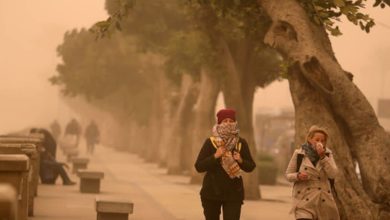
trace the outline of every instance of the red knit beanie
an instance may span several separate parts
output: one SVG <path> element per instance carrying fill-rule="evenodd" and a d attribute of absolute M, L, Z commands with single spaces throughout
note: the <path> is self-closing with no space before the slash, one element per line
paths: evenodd
<path fill-rule="evenodd" d="M 236 113 L 235 110 L 231 109 L 222 109 L 218 111 L 217 115 L 216 115 L 218 120 L 218 124 L 220 124 L 224 119 L 229 118 L 235 121 L 236 121 L 235 114 Z"/>

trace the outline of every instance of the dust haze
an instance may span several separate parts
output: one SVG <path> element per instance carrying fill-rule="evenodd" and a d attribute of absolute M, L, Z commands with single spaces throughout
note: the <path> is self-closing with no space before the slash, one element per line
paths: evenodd
<path fill-rule="evenodd" d="M 179 132 L 187 141 L 193 134 L 181 134 L 180 131 L 191 132 L 188 128 L 175 127 L 164 136 L 160 135 L 166 127 L 160 125 L 169 120 L 155 120 L 155 116 L 145 116 L 151 121 L 158 121 L 156 128 L 144 126 L 145 117 L 136 122 L 122 111 L 128 110 L 125 102 L 122 106 L 121 101 L 133 101 L 125 95 L 131 90 L 119 91 L 107 99 L 105 105 L 98 101 L 90 105 L 80 96 L 74 98 L 66 97 L 60 92 L 61 86 L 51 84 L 49 78 L 58 75 L 56 66 L 62 62 L 57 53 L 57 47 L 63 43 L 65 31 L 89 29 L 97 21 L 105 20 L 109 16 L 105 8 L 105 0 L 24 0 L 20 1 L 0 0 L 0 134 L 23 131 L 35 127 L 49 128 L 53 121 L 57 120 L 63 129 L 72 118 L 76 118 L 83 129 L 93 119 L 98 123 L 101 135 L 100 144 L 106 146 L 98 148 L 95 154 L 90 153 L 91 164 L 106 172 L 107 179 L 115 177 L 111 184 L 103 185 L 103 189 L 115 194 L 129 192 L 144 205 L 137 206 L 146 214 L 162 215 L 161 219 L 172 219 L 171 212 L 185 210 L 187 204 L 173 203 L 162 192 L 179 193 L 174 199 L 181 200 L 181 196 L 194 204 L 193 216 L 202 216 L 198 193 L 200 185 L 188 184 L 193 166 L 195 153 L 184 144 L 174 138 Z M 343 36 L 337 37 L 330 37 L 335 55 L 342 68 L 354 75 L 353 81 L 363 93 L 376 112 L 379 99 L 390 99 L 390 16 L 389 9 L 382 10 L 368 7 L 367 12 L 376 20 L 376 25 L 368 35 L 349 22 L 342 20 L 339 24 Z M 286 167 L 291 154 L 294 131 L 293 105 L 287 79 L 273 82 L 265 88 L 258 88 L 255 93 L 253 114 L 255 115 L 254 142 L 256 152 L 267 152 L 274 155 L 281 167 Z M 287 216 L 290 205 L 290 185 L 285 179 L 283 184 L 275 186 L 263 186 L 264 198 L 269 199 L 271 205 L 261 207 L 272 211 L 276 206 L 284 208 L 282 212 Z M 277 115 L 283 112 L 291 113 L 286 117 L 274 118 L 280 129 L 271 130 L 266 124 L 268 119 L 257 117 L 262 114 Z M 246 215 L 257 216 L 258 203 L 249 200 L 242 212 Z M 378 117 L 379 121 L 386 131 L 390 131 L 390 119 Z M 157 155 L 164 159 L 162 164 L 149 164 Z M 89 151 L 84 138 L 80 143 L 82 152 Z M 160 208 L 154 213 L 149 211 L 146 204 L 150 204 Z M 186 158 L 181 160 L 170 160 L 169 155 L 173 150 L 178 158 Z M 219 94 L 217 108 L 224 107 L 223 98 Z M 118 110 L 109 107 L 114 102 L 126 110 Z M 184 170 L 164 170 L 160 167 L 179 167 Z M 131 178 L 134 173 L 140 176 L 137 182 Z M 154 151 L 157 144 L 168 146 Z M 285 170 L 278 170 L 279 179 L 283 176 Z M 50 205 L 42 196 L 41 204 Z M 77 191 L 74 202 L 81 197 Z M 119 42 L 116 48 L 126 48 Z M 158 135 L 152 137 L 148 132 L 154 132 Z M 279 145 L 286 149 L 273 149 Z M 70 174 L 72 179 L 77 179 L 76 175 Z M 183 120 L 182 126 L 190 124 Z M 143 112 L 139 110 L 138 114 L 144 117 Z M 186 174 L 170 176 L 164 174 Z M 142 160 L 137 154 L 145 156 Z M 45 194 L 48 188 L 42 188 Z M 277 133 L 283 129 L 284 134 Z M 64 154 L 60 159 L 66 160 Z M 63 191 L 67 188 L 58 188 Z"/>
<path fill-rule="evenodd" d="M 81 1 L 57 0 L 18 1 L 0 0 L 0 58 L 1 62 L 0 69 L 1 80 L 0 85 L 0 96 L 2 103 L 0 118 L 0 133 L 22 129 L 33 125 L 46 126 L 57 117 L 64 124 L 74 113 L 61 100 L 58 87 L 52 86 L 47 79 L 55 74 L 56 66 L 59 62 L 56 52 L 56 47 L 62 42 L 64 33 L 74 28 L 88 28 L 97 21 L 107 18 L 103 0 L 85 0 Z M 364 33 L 357 27 L 346 22 L 339 24 L 344 36 L 331 38 L 336 56 L 343 68 L 353 73 L 355 82 L 367 97 L 375 110 L 378 98 L 390 98 L 390 81 L 388 59 L 390 51 L 390 14 L 387 10 L 371 9 L 369 11 L 376 20 L 377 24 L 370 34 Z M 259 89 L 255 97 L 254 112 L 277 112 L 281 109 L 293 109 L 287 81 L 273 82 L 265 89 Z"/>

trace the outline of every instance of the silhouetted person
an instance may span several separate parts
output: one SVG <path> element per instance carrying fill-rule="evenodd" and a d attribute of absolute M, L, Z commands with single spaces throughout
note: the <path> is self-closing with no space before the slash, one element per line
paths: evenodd
<path fill-rule="evenodd" d="M 70 144 L 75 145 L 71 147 L 76 147 L 78 146 L 81 133 L 81 127 L 79 123 L 73 118 L 67 125 L 65 131 L 65 138 L 67 142 L 67 144 Z"/>
<path fill-rule="evenodd" d="M 56 161 L 49 151 L 44 150 L 41 154 L 40 165 L 40 173 L 39 171 L 41 182 L 44 184 L 55 184 L 56 180 L 57 180 L 58 176 L 60 176 L 64 185 L 72 185 L 76 184 L 75 182 L 71 181 L 67 173 L 64 168 L 64 167 L 69 168 L 67 164 L 66 163 L 58 162 Z"/>
<path fill-rule="evenodd" d="M 42 139 L 42 144 L 44 148 L 52 154 L 55 159 L 56 155 L 56 149 L 57 145 L 56 142 L 51 134 L 48 130 L 39 128 L 31 128 L 30 131 L 30 135 L 33 136 L 38 137 Z"/>
<path fill-rule="evenodd" d="M 38 132 L 39 133 L 43 134 L 44 139 L 43 140 L 42 144 L 46 151 L 50 153 L 53 157 L 55 160 L 56 156 L 57 145 L 56 141 L 50 132 L 46 129 L 39 129 Z"/>
<path fill-rule="evenodd" d="M 95 144 L 99 143 L 99 138 L 100 134 L 97 126 L 95 122 L 92 120 L 88 126 L 87 126 L 85 131 L 85 135 L 87 146 L 87 153 L 92 154 L 93 154 L 95 146 Z"/>
<path fill-rule="evenodd" d="M 38 136 L 43 138 L 42 143 L 42 144 L 46 151 L 48 151 L 55 159 L 56 157 L 57 144 L 51 133 L 46 129 L 37 128 L 33 128 L 31 129 L 30 130 L 30 134 L 33 135 L 38 134 Z"/>
<path fill-rule="evenodd" d="M 54 120 L 50 126 L 51 133 L 55 140 L 58 141 L 59 136 L 60 138 L 61 132 L 61 127 L 57 120 Z"/>

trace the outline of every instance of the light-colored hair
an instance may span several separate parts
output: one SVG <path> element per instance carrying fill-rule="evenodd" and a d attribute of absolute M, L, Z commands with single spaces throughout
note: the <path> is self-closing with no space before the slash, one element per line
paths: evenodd
<path fill-rule="evenodd" d="M 311 126 L 308 132 L 306 140 L 308 141 L 309 139 L 313 137 L 315 133 L 320 133 L 324 134 L 325 138 L 325 145 L 329 136 L 327 130 L 323 127 L 316 125 L 312 125 L 314 126 Z"/>

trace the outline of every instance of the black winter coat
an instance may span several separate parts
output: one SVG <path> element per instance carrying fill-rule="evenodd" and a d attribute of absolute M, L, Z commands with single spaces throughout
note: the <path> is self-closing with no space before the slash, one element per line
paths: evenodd
<path fill-rule="evenodd" d="M 223 168 L 221 164 L 221 158 L 216 159 L 214 156 L 217 148 L 215 144 L 214 145 L 209 137 L 204 143 L 202 149 L 201 149 L 195 164 L 195 167 L 198 172 L 206 172 L 203 181 L 202 187 L 200 193 L 201 197 L 207 199 L 225 201 L 244 201 L 244 190 L 242 178 L 243 177 L 231 179 L 228 175 Z M 245 139 L 240 138 L 235 150 L 238 150 L 241 155 L 243 162 L 238 164 L 242 170 L 246 172 L 250 172 L 253 171 L 256 165 L 252 158 L 248 145 Z"/>

